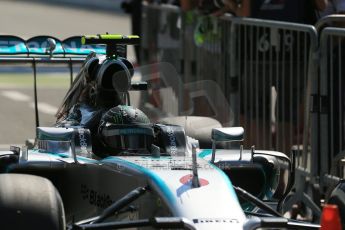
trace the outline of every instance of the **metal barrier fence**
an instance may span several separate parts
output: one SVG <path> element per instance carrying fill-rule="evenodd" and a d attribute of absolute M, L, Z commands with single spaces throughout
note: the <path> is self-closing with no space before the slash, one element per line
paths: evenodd
<path fill-rule="evenodd" d="M 345 178 L 344 165 L 345 151 L 345 101 L 344 97 L 345 81 L 343 78 L 345 72 L 344 68 L 345 56 L 345 29 L 341 28 L 334 28 L 330 27 L 324 29 L 321 34 L 320 47 L 320 54 L 321 58 L 320 63 L 320 94 L 322 111 L 320 117 L 321 130 L 322 135 L 320 139 L 321 153 L 321 170 L 320 175 L 322 175 L 321 181 L 323 186 L 333 186 L 338 182 L 340 178 Z"/>
<path fill-rule="evenodd" d="M 317 21 L 317 22 L 315 25 L 316 30 L 319 32 L 323 31 L 321 30 L 327 27 L 343 27 L 345 19 L 345 15 L 341 14 L 333 14 L 324 17 Z"/>
<path fill-rule="evenodd" d="M 311 54 L 317 51 L 317 37 L 314 27 L 305 25 L 244 18 L 232 18 L 232 36 L 231 43 L 233 43 L 231 77 L 237 78 L 239 93 L 237 103 L 238 107 L 237 112 L 240 122 L 250 135 L 248 141 L 261 148 L 278 150 L 289 154 L 293 145 L 299 148 L 303 145 L 303 139 L 308 139 L 304 115 L 303 113 L 306 106 L 306 98 L 308 78 L 316 77 L 307 71 L 314 67 Z"/>
<path fill-rule="evenodd" d="M 309 121 L 304 113 L 308 100 L 306 96 L 308 81 L 315 82 L 307 78 L 316 76 L 315 64 L 311 58 L 317 50 L 317 35 L 314 27 L 306 25 L 240 18 L 225 16 L 218 18 L 198 14 L 194 12 L 181 13 L 176 7 L 162 5 L 148 5 L 144 7 L 143 28 L 143 55 L 144 63 L 161 62 L 167 61 L 173 64 L 181 75 L 185 83 L 211 79 L 219 85 L 234 112 L 232 118 L 224 118 L 223 124 L 244 126 L 246 130 L 246 145 L 253 144 L 258 148 L 273 149 L 289 154 L 293 145 L 300 151 L 307 150 L 310 143 L 309 132 Z M 307 168 L 307 159 L 311 157 L 305 154 L 299 158 L 298 164 Z M 204 111 L 194 111 L 193 115 L 208 114 Z M 314 85 L 307 90 L 314 90 L 318 87 Z M 163 34 L 161 28 L 167 28 Z M 164 55 L 165 52 L 174 55 Z"/>
<path fill-rule="evenodd" d="M 282 22 L 261 20 L 246 18 L 233 18 L 231 28 L 231 82 L 238 82 L 231 106 L 237 106 L 235 110 L 239 120 L 238 124 L 245 128 L 247 135 L 247 145 L 254 144 L 260 148 L 277 150 L 289 154 L 293 150 L 296 157 L 296 173 L 295 192 L 285 204 L 287 210 L 296 202 L 303 200 L 318 217 L 320 213 L 319 206 L 312 201 L 313 194 L 309 194 L 308 189 L 313 183 L 319 172 L 318 163 L 320 159 L 317 143 L 319 127 L 314 125 L 310 127 L 310 122 L 318 121 L 318 115 L 310 105 L 310 95 L 317 94 L 318 89 L 317 60 L 316 56 L 318 49 L 318 38 L 314 26 Z"/>

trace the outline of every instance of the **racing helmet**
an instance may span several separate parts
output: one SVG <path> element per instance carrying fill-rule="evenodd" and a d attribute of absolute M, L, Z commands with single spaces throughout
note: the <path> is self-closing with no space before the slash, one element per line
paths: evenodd
<path fill-rule="evenodd" d="M 147 116 L 139 109 L 124 105 L 119 105 L 110 109 L 102 116 L 99 127 L 98 132 L 105 151 L 102 155 L 132 154 L 149 154 L 148 149 L 150 148 L 153 141 L 154 133 L 153 128 Z"/>

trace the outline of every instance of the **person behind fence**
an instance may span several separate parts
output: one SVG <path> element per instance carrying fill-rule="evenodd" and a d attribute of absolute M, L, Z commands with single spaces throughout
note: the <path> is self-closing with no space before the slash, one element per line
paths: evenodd
<path fill-rule="evenodd" d="M 141 26 L 142 6 L 142 0 L 125 0 L 127 1 L 123 1 L 121 6 L 123 10 L 131 15 L 131 20 L 132 34 L 141 36 Z M 136 59 L 136 60 L 139 65 L 141 61 L 140 54 L 140 50 L 141 48 L 139 43 L 138 45 L 134 46 Z"/>
<path fill-rule="evenodd" d="M 224 92 L 226 85 L 226 74 L 224 70 L 227 68 L 221 60 L 225 60 L 226 54 L 223 40 L 226 35 L 225 28 L 226 27 L 230 28 L 230 23 L 226 24 L 226 21 L 221 22 L 218 17 L 226 14 L 236 16 L 248 16 L 249 7 L 249 0 L 237 1 L 239 0 L 181 0 L 181 8 L 184 13 L 185 11 L 185 36 L 185 42 L 188 48 L 187 66 L 190 66 L 184 80 L 186 82 L 192 82 L 202 80 L 211 80 L 218 84 L 223 91 Z M 193 111 L 193 115 L 213 116 L 212 115 L 205 105 L 197 108 L 199 109 Z M 201 101 L 198 101 L 199 104 L 205 102 Z"/>
<path fill-rule="evenodd" d="M 345 0 L 314 0 L 316 1 L 317 9 L 318 7 L 320 17 L 322 17 L 333 14 L 344 14 L 345 12 Z"/>
<path fill-rule="evenodd" d="M 251 11 L 250 16 L 254 18 L 266 19 L 283 21 L 299 23 L 308 24 L 314 25 L 319 18 L 321 17 L 320 14 L 327 6 L 329 0 L 277 0 L 256 0 L 251 2 Z"/>
<path fill-rule="evenodd" d="M 184 11 L 189 11 L 194 9 L 198 9 L 202 14 L 217 16 L 220 16 L 226 13 L 230 13 L 237 16 L 248 16 L 249 14 L 249 0 L 180 0 L 181 8 Z"/>

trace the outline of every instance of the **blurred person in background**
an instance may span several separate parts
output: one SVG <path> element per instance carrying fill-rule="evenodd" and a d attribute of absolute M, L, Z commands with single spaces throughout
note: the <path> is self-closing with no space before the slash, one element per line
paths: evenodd
<path fill-rule="evenodd" d="M 217 16 L 220 16 L 226 13 L 230 13 L 237 16 L 249 16 L 250 8 L 250 0 L 180 0 L 181 8 L 183 11 L 187 11 L 195 9 L 198 9 L 201 13 L 206 14 Z"/>
<path fill-rule="evenodd" d="M 249 15 L 249 0 L 180 0 L 180 5 L 184 15 L 184 46 L 186 47 L 185 54 L 185 63 L 187 63 L 183 80 L 185 82 L 197 82 L 205 80 L 211 81 L 217 84 L 225 96 L 226 79 L 226 64 L 219 61 L 225 56 L 227 51 L 225 43 L 223 42 L 230 27 L 230 23 L 218 18 L 224 15 L 227 17 L 236 16 L 240 17 Z M 193 107 L 191 116 L 214 116 L 214 111 L 210 110 L 209 102 L 202 97 L 195 97 L 192 101 L 199 106 Z M 218 112 L 217 117 L 218 121 L 223 124 L 229 124 L 229 116 L 227 116 L 227 109 L 231 110 L 231 107 Z"/>
<path fill-rule="evenodd" d="M 141 27 L 142 7 L 142 0 L 125 0 L 127 1 L 123 1 L 121 6 L 123 10 L 127 13 L 131 15 L 131 20 L 132 34 L 141 36 Z M 138 45 L 134 46 L 137 64 L 139 65 L 141 61 L 140 58 L 140 48 L 141 50 L 140 43 Z"/>
<path fill-rule="evenodd" d="M 315 0 L 316 4 L 317 7 L 319 11 L 320 17 L 322 17 L 333 14 L 344 14 L 345 12 L 345 0 Z"/>
<path fill-rule="evenodd" d="M 327 0 L 266 0 L 256 0 L 251 2 L 251 9 L 250 16 L 254 18 L 266 19 L 273 20 L 284 21 L 297 23 L 301 23 L 314 25 L 318 18 L 318 11 L 324 7 Z"/>
<path fill-rule="evenodd" d="M 180 0 L 181 10 L 186 11 L 197 9 L 202 13 L 217 16 L 222 15 L 226 13 L 230 13 L 236 16 L 242 16 L 258 18 L 304 23 L 310 24 L 314 24 L 318 17 L 318 12 L 322 16 L 333 11 L 339 13 L 345 10 L 345 0 L 302 0 L 304 1 L 296 0 Z"/>
<path fill-rule="evenodd" d="M 124 11 L 125 12 L 131 15 L 131 20 L 132 34 L 141 36 L 142 31 L 141 28 L 142 10 L 142 6 L 144 3 L 147 4 L 166 4 L 179 5 L 179 0 L 126 0 L 122 2 L 121 6 Z M 141 62 L 140 51 L 141 47 L 139 43 L 139 45 L 134 46 L 137 63 L 139 66 Z"/>

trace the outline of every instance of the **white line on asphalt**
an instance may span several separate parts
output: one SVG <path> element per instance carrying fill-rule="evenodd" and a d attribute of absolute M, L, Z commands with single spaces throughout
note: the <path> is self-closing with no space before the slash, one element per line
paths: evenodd
<path fill-rule="evenodd" d="M 1 95 L 15 101 L 27 102 L 31 102 L 29 104 L 31 108 L 35 108 L 34 104 L 29 96 L 17 91 L 5 90 L 1 92 Z M 54 106 L 50 105 L 46 103 L 38 103 L 38 111 L 46 114 L 53 115 L 57 112 L 58 108 Z"/>
<path fill-rule="evenodd" d="M 30 97 L 20 92 L 16 91 L 5 90 L 1 92 L 2 95 L 12 100 L 16 101 L 20 101 L 25 102 L 30 101 Z"/>
<path fill-rule="evenodd" d="M 44 113 L 51 115 L 55 115 L 56 111 L 57 113 L 58 108 L 54 106 L 50 105 L 46 103 L 38 103 L 38 111 Z M 30 107 L 34 108 L 35 107 L 34 103 L 30 103 Z"/>

